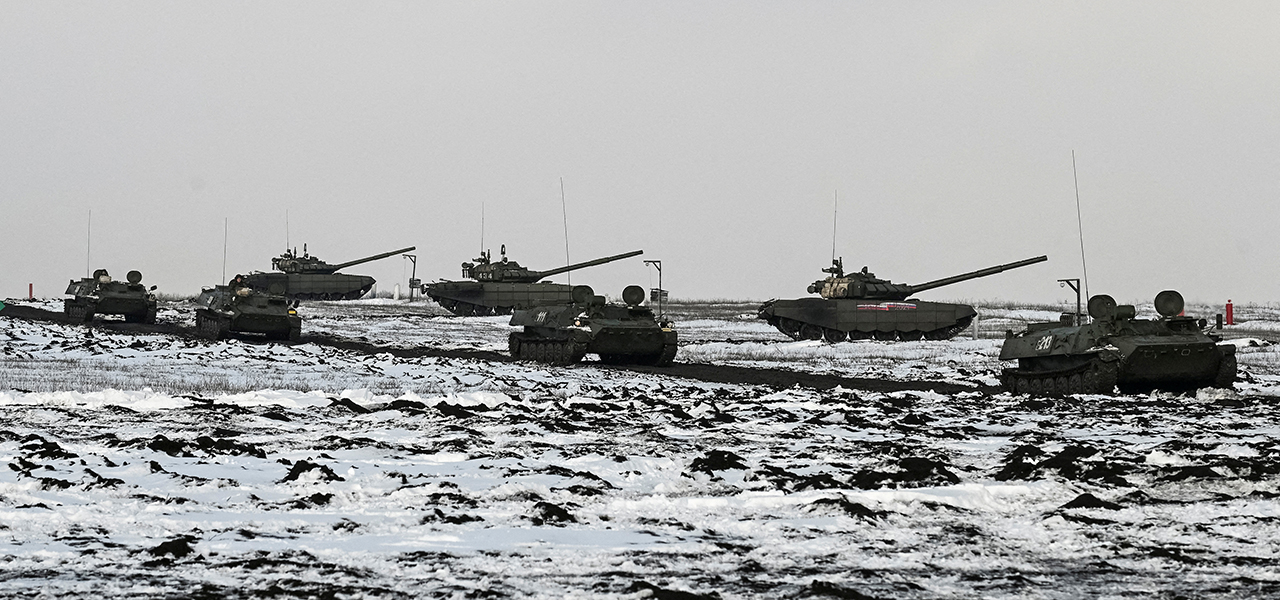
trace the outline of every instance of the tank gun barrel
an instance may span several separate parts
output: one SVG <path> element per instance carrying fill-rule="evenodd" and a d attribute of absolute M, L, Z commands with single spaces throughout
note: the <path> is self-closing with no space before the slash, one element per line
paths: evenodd
<path fill-rule="evenodd" d="M 996 274 L 1008 270 L 1022 267 L 1048 260 L 1046 255 L 991 267 L 967 273 L 910 286 L 912 294 L 969 280 Z"/>
<path fill-rule="evenodd" d="M 603 264 L 639 255 L 643 253 L 643 249 L 634 251 L 588 261 L 573 264 L 562 267 L 541 271 L 534 271 L 530 273 L 540 279 L 571 271 L 579 269 Z"/>
<path fill-rule="evenodd" d="M 389 257 L 397 254 L 415 250 L 417 246 L 413 246 L 379 254 L 363 258 L 334 265 L 329 268 L 333 269 L 329 273 L 335 272 L 344 268 Z"/>

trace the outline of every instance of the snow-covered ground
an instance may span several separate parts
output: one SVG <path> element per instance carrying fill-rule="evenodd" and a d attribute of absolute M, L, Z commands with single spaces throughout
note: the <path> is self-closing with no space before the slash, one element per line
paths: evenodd
<path fill-rule="evenodd" d="M 1266 597 L 1280 587 L 1280 361 L 1267 333 L 1280 329 L 1277 310 L 1236 307 L 1245 322 L 1225 333 L 1239 345 L 1243 380 L 1234 392 L 1050 400 L 992 393 L 1002 329 L 1057 315 L 1047 308 L 982 308 L 979 334 L 944 342 L 825 344 L 789 341 L 754 316 L 754 304 L 674 305 L 683 344 L 677 361 L 952 384 L 963 392 L 878 391 L 718 383 L 600 366 L 550 367 L 500 360 L 509 328 L 505 317 L 451 318 L 433 304 L 380 301 L 304 304 L 304 343 L 267 343 L 249 338 L 221 341 L 0 318 L 0 497 L 0 588 L 7 597 L 531 597 L 704 598 L 795 597 L 891 598 Z M 161 322 L 189 324 L 189 310 L 175 302 L 160 312 Z M 466 351 L 458 355 L 381 351 L 422 348 Z"/>

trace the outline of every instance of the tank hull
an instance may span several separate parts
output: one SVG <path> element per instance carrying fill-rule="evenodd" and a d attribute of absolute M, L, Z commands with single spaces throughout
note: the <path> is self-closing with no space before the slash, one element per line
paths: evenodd
<path fill-rule="evenodd" d="M 459 281 L 446 281 L 424 285 L 424 293 L 447 310 L 459 316 L 509 314 L 514 311 L 545 305 L 564 304 L 572 301 L 572 286 L 554 283 L 498 283 Z"/>
<path fill-rule="evenodd" d="M 203 336 L 212 339 L 224 338 L 230 333 L 242 333 L 265 334 L 268 338 L 295 341 L 300 338 L 301 320 L 297 315 L 213 310 L 199 307 L 196 312 L 197 317 L 196 330 Z"/>
<path fill-rule="evenodd" d="M 117 282 L 95 284 L 88 280 L 77 282 L 73 280 L 65 293 L 74 294 L 73 298 L 64 299 L 64 312 L 71 320 L 88 322 L 96 315 L 122 315 L 127 322 L 139 322 L 151 324 L 156 323 L 157 304 L 156 299 L 141 284 Z M 88 294 L 83 292 L 93 290 Z"/>
<path fill-rule="evenodd" d="M 862 339 L 875 339 L 889 341 L 943 340 L 954 337 L 969 326 L 977 313 L 971 305 L 927 302 L 913 300 L 893 301 L 814 298 L 766 301 L 759 309 L 758 318 L 765 320 L 791 339 L 825 339 L 832 342 Z"/>
<path fill-rule="evenodd" d="M 339 274 L 257 273 L 252 273 L 244 278 L 246 284 L 256 291 L 264 293 L 277 293 L 296 300 L 350 300 L 359 299 L 369 292 L 376 280 L 370 276 Z"/>
<path fill-rule="evenodd" d="M 637 364 L 666 366 L 672 363 L 678 348 L 678 333 L 667 324 L 659 324 L 650 308 L 591 303 L 548 306 L 516 311 L 509 324 L 523 327 L 523 331 L 509 334 L 509 351 L 513 358 L 556 364 L 574 364 L 590 353 L 597 354 L 604 364 Z"/>
<path fill-rule="evenodd" d="M 1033 329 L 1007 338 L 1001 350 L 1001 360 L 1017 360 L 1018 367 L 1004 370 L 999 378 L 1006 390 L 1016 394 L 1059 396 L 1080 393 L 1111 394 L 1118 388 L 1122 393 L 1143 393 L 1153 390 L 1180 392 L 1209 387 L 1232 388 L 1237 373 L 1235 346 L 1222 344 L 1188 324 L 1188 320 L 1162 321 L 1131 320 L 1118 327 L 1098 322 L 1091 325 Z"/>

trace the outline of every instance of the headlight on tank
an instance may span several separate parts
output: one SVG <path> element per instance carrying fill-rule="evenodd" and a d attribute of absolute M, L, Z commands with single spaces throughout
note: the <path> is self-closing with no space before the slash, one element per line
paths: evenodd
<path fill-rule="evenodd" d="M 589 323 L 587 319 L 583 318 L 579 318 L 574 320 L 574 326 L 581 327 L 585 326 Z"/>
<path fill-rule="evenodd" d="M 292 316 L 297 314 L 296 310 L 291 308 L 291 309 L 288 310 L 288 314 Z"/>

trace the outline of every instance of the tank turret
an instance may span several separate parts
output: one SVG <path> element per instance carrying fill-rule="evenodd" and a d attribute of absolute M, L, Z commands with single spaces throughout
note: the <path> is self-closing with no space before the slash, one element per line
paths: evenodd
<path fill-rule="evenodd" d="M 861 271 L 846 276 L 843 271 L 842 258 L 834 261 L 832 267 L 822 270 L 831 275 L 809 286 L 808 291 L 832 299 L 905 300 L 916 293 L 995 274 L 1008 270 L 1047 261 L 1047 255 L 1037 257 L 914 285 L 897 283 L 878 278 L 864 266 Z"/>
<path fill-rule="evenodd" d="M 304 243 L 303 255 L 297 255 L 296 250 L 288 250 L 279 257 L 272 258 L 272 268 L 285 273 L 296 274 L 317 274 L 324 275 L 333 274 L 341 269 L 389 257 L 398 254 L 415 250 L 413 246 L 370 256 L 334 265 L 325 262 L 317 257 L 310 256 Z"/>
<path fill-rule="evenodd" d="M 486 252 L 472 262 L 462 262 L 462 276 L 477 281 L 511 283 L 534 283 L 552 276 L 588 267 L 600 265 L 643 254 L 642 250 L 629 252 L 542 271 L 534 271 L 522 266 L 517 262 L 508 260 L 505 253 L 505 244 L 501 248 L 501 259 L 497 262 L 491 261 L 491 252 Z"/>

